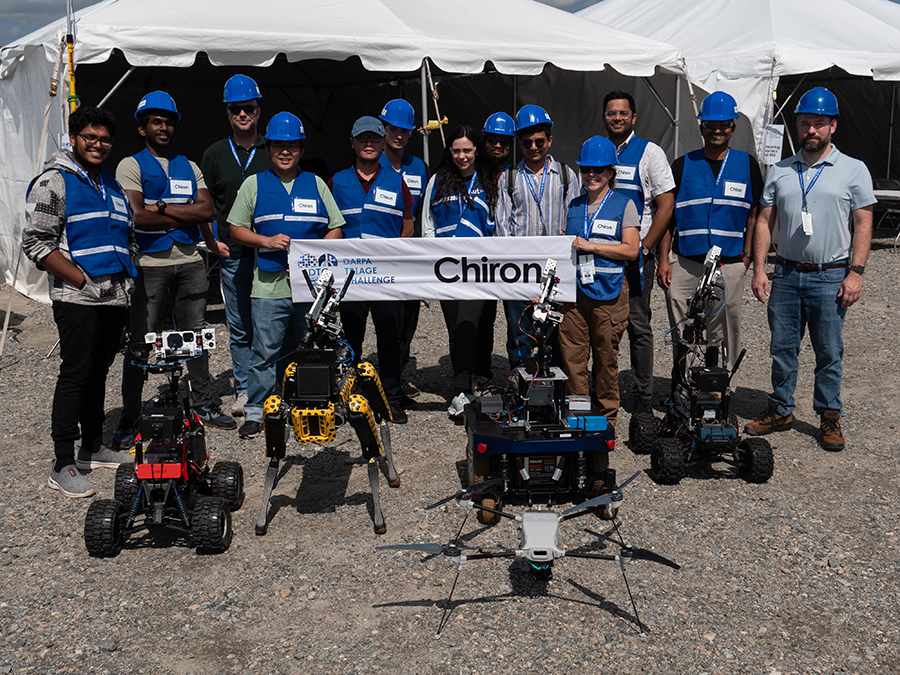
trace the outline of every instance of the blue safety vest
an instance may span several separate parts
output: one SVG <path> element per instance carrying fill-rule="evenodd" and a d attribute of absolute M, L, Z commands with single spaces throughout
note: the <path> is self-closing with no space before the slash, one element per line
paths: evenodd
<path fill-rule="evenodd" d="M 350 167 L 334 175 L 332 181 L 332 191 L 335 201 L 346 221 L 343 230 L 344 238 L 394 238 L 401 237 L 404 207 L 401 175 L 391 170 L 379 170 L 368 192 L 364 191 L 354 167 Z"/>
<path fill-rule="evenodd" d="M 328 233 L 329 215 L 318 190 L 315 174 L 308 172 L 299 172 L 293 183 L 290 195 L 281 179 L 271 169 L 257 174 L 257 196 L 252 223 L 258 234 L 268 237 L 285 233 L 292 239 L 322 239 Z M 288 251 L 259 248 L 257 256 L 257 265 L 260 270 L 274 272 L 288 270 Z"/>
<path fill-rule="evenodd" d="M 131 260 L 128 237 L 131 219 L 125 195 L 113 177 L 105 172 L 101 172 L 100 179 L 105 188 L 106 199 L 94 185 L 89 185 L 86 179 L 72 172 L 60 170 L 65 182 L 65 226 L 70 258 L 91 277 L 114 274 L 124 272 L 133 278 L 138 273 Z M 27 193 L 31 191 L 37 176 L 30 184 Z"/>
<path fill-rule="evenodd" d="M 640 176 L 639 165 L 648 141 L 634 135 L 624 149 L 618 155 L 618 161 L 616 167 L 616 173 L 615 190 L 626 196 L 634 202 L 637 210 L 639 220 L 642 218 L 645 198 Z"/>
<path fill-rule="evenodd" d="M 430 207 L 434 222 L 436 237 L 474 237 L 491 236 L 495 228 L 495 222 L 490 210 L 480 179 L 476 177 L 469 192 L 473 205 L 469 204 L 465 198 L 458 195 L 452 195 L 436 201 L 438 180 L 435 180 L 430 197 Z"/>
<path fill-rule="evenodd" d="M 625 273 L 625 266 L 623 261 L 604 258 L 595 254 L 593 258 L 594 266 L 594 282 L 585 286 L 578 277 L 578 293 L 600 301 L 615 300 L 621 295 Z M 621 243 L 624 212 L 630 198 L 613 190 L 596 215 L 588 240 L 604 243 Z M 584 237 L 586 225 L 585 220 L 585 206 L 589 197 L 584 193 L 570 202 L 567 219 L 566 234 Z"/>
<path fill-rule="evenodd" d="M 722 257 L 739 256 L 743 249 L 743 242 L 748 216 L 753 203 L 749 153 L 730 149 L 717 177 L 713 175 L 703 150 L 699 149 L 688 153 L 685 157 L 682 179 L 675 203 L 676 229 L 678 252 L 685 256 L 703 256 L 715 245 L 722 249 Z"/>
<path fill-rule="evenodd" d="M 414 201 L 413 208 L 414 213 L 423 195 L 427 182 L 427 170 L 423 161 L 419 158 L 405 152 L 401 164 L 401 168 L 400 172 L 409 189 Z M 379 160 L 382 167 L 394 171 L 390 161 L 383 152 Z"/>
<path fill-rule="evenodd" d="M 163 169 L 158 159 L 146 148 L 133 156 L 140 167 L 142 190 L 145 204 L 154 204 L 161 199 L 168 204 L 190 204 L 196 200 L 198 189 L 195 174 L 187 157 L 172 154 L 169 157 L 167 174 Z M 135 235 L 140 251 L 148 253 L 166 251 L 176 242 L 187 245 L 198 242 L 201 236 L 198 225 L 188 225 L 164 231 L 148 231 L 136 229 Z"/>

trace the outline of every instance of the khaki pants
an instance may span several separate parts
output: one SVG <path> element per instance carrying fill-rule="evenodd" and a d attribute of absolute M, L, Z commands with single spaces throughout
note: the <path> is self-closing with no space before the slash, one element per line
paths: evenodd
<path fill-rule="evenodd" d="M 609 301 L 597 301 L 582 295 L 575 303 L 565 303 L 563 307 L 564 317 L 559 329 L 559 342 L 564 370 L 568 378 L 567 394 L 589 396 L 588 361 L 593 356 L 592 372 L 594 380 L 595 405 L 601 413 L 607 417 L 611 425 L 615 425 L 619 402 L 618 371 L 618 352 L 620 340 L 627 326 L 629 310 L 628 285 L 624 282 L 622 292 L 617 299 Z"/>

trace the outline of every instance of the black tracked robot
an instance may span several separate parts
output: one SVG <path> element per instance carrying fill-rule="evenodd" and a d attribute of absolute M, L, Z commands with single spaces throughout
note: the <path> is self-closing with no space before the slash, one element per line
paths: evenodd
<path fill-rule="evenodd" d="M 706 255 L 704 273 L 695 292 L 688 300 L 688 310 L 680 340 L 675 346 L 676 365 L 673 369 L 673 383 L 671 404 L 663 420 L 659 420 L 650 412 L 633 415 L 629 427 L 630 446 L 636 454 L 651 454 L 650 476 L 659 484 L 677 484 L 685 475 L 690 463 L 726 461 L 737 467 L 744 479 L 752 483 L 765 483 L 771 476 L 775 467 L 771 445 L 763 438 L 741 439 L 736 416 L 732 412 L 733 391 L 730 384 L 746 352 L 742 350 L 730 374 L 727 368 L 727 356 L 724 343 L 707 341 L 707 324 L 714 303 L 722 298 L 721 292 L 724 288 L 719 261 L 721 249 L 715 245 Z"/>
<path fill-rule="evenodd" d="M 551 349 L 547 339 L 563 319 L 555 299 L 559 284 L 555 260 L 548 260 L 542 276 L 540 296 L 533 309 L 535 353 L 526 366 L 515 370 L 505 391 L 494 390 L 476 399 L 464 409 L 467 434 L 467 460 L 469 485 L 489 481 L 489 486 L 480 497 L 485 508 L 479 512 L 484 523 L 496 523 L 498 518 L 494 511 L 508 495 L 524 498 L 530 503 L 568 498 L 596 497 L 615 484 L 615 471 L 608 468 L 608 454 L 615 447 L 615 435 L 606 418 L 590 410 L 589 403 L 565 397 L 566 376 L 559 367 L 550 367 Z"/>
<path fill-rule="evenodd" d="M 354 363 L 353 354 L 343 337 L 343 329 L 338 317 L 338 307 L 355 273 L 350 271 L 339 294 L 334 288 L 334 277 L 329 270 L 323 271 L 314 285 L 305 269 L 304 275 L 314 300 L 312 307 L 305 317 L 308 330 L 285 373 L 282 396 L 272 395 L 264 404 L 265 453 L 270 460 L 266 475 L 262 505 L 255 530 L 257 535 L 265 535 L 268 525 L 268 506 L 278 473 L 280 461 L 286 454 L 286 426 L 290 425 L 299 444 L 322 444 L 334 441 L 337 428 L 348 422 L 357 434 L 366 464 L 373 501 L 373 523 L 376 534 L 384 534 L 387 529 L 380 506 L 379 473 L 384 466 L 390 488 L 400 487 L 400 479 L 393 464 L 389 423 L 392 417 L 380 380 L 373 366 L 369 362 Z"/>
<path fill-rule="evenodd" d="M 117 468 L 113 499 L 97 499 L 90 506 L 85 518 L 84 535 L 87 550 L 92 556 L 108 557 L 117 555 L 128 536 L 142 529 L 167 528 L 188 536 L 199 552 L 220 552 L 228 549 L 233 535 L 231 512 L 240 508 L 244 499 L 242 466 L 236 462 L 219 461 L 210 471 L 203 424 L 193 411 L 192 393 L 189 379 L 185 397 L 179 398 L 179 385 L 183 363 L 215 347 L 215 329 L 206 328 L 201 331 L 176 331 L 146 334 L 145 341 L 151 365 L 142 366 L 150 373 L 167 375 L 169 383 L 164 392 L 148 402 L 140 418 L 134 464 L 122 464 Z"/>

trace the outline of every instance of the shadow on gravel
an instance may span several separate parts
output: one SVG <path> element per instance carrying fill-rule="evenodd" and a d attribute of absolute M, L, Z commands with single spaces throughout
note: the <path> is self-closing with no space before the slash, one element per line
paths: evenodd
<path fill-rule="evenodd" d="M 269 509 L 268 522 L 272 524 L 281 508 L 294 506 L 299 514 L 325 513 L 334 512 L 338 505 L 364 503 L 369 494 L 355 495 L 349 498 L 345 496 L 352 468 L 353 460 L 348 452 L 339 450 L 333 447 L 324 447 L 316 454 L 309 458 L 297 455 L 288 455 L 282 461 Z M 291 497 L 279 490 L 284 480 L 291 475 L 291 471 L 302 465 L 302 478 L 295 496 Z M 292 475 L 297 478 L 296 472 Z"/>

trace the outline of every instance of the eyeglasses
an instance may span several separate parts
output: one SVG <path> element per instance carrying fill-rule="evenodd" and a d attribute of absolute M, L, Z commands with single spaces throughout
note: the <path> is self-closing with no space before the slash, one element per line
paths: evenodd
<path fill-rule="evenodd" d="M 734 127 L 733 121 L 702 121 L 701 125 L 704 129 L 713 130 L 721 130 L 723 131 L 731 129 Z"/>
<path fill-rule="evenodd" d="M 605 112 L 603 116 L 607 119 L 613 119 L 617 118 L 626 119 L 632 117 L 633 113 L 629 110 L 623 110 L 617 111 L 611 110 Z"/>
<path fill-rule="evenodd" d="M 269 147 L 276 152 L 290 151 L 288 152 L 298 152 L 301 148 L 301 143 L 297 141 L 277 142 L 271 141 Z"/>
<path fill-rule="evenodd" d="M 485 135 L 485 145 L 500 145 L 506 147 L 511 146 L 512 139 L 505 136 Z"/>
<path fill-rule="evenodd" d="M 114 140 L 110 137 L 101 137 L 91 134 L 80 133 L 77 135 L 84 140 L 86 144 L 91 145 L 99 144 L 102 147 L 108 148 L 112 146 Z"/>
<path fill-rule="evenodd" d="M 246 113 L 247 115 L 251 116 L 259 110 L 259 106 L 255 105 L 229 105 L 228 108 L 229 111 L 232 116 L 238 116 L 242 112 Z"/>
<path fill-rule="evenodd" d="M 543 148 L 546 143 L 547 143 L 547 139 L 541 138 L 536 139 L 520 139 L 520 142 L 523 148 L 529 149 L 533 146 L 538 149 Z"/>
<path fill-rule="evenodd" d="M 581 166 L 580 169 L 581 173 L 587 175 L 592 173 L 596 175 L 599 175 L 603 173 L 606 167 L 588 166 Z"/>
<path fill-rule="evenodd" d="M 455 156 L 466 155 L 475 155 L 475 148 L 473 147 L 471 148 L 450 148 L 451 155 Z"/>
<path fill-rule="evenodd" d="M 361 135 L 355 136 L 354 140 L 358 143 L 365 145 L 369 144 L 374 145 L 384 140 L 382 136 L 371 134 L 373 135 Z"/>

